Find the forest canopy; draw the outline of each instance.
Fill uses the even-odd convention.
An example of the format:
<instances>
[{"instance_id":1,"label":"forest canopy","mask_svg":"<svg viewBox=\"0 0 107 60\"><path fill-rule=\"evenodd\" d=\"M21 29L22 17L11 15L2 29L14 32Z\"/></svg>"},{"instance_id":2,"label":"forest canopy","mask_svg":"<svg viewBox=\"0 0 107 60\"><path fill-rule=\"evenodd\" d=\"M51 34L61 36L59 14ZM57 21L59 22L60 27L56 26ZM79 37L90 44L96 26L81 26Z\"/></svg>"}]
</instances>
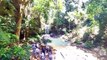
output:
<instances>
[{"instance_id":1,"label":"forest canopy","mask_svg":"<svg viewBox=\"0 0 107 60\"><path fill-rule=\"evenodd\" d=\"M58 38L62 37L66 42L66 40L70 42L71 45L73 43L77 45L83 43L84 47L89 49L93 48L98 47L98 46L103 47L106 49L107 45L107 23L107 0L0 0L0 60L10 60L14 59L19 60L29 60L31 47L31 43L37 42L41 43L42 41L42 35L47 34L46 31L51 36L58 37ZM46 28L47 25L49 25L47 29ZM49 38L49 42L51 42ZM47 30L48 28L48 32Z\"/></svg>"}]
</instances>

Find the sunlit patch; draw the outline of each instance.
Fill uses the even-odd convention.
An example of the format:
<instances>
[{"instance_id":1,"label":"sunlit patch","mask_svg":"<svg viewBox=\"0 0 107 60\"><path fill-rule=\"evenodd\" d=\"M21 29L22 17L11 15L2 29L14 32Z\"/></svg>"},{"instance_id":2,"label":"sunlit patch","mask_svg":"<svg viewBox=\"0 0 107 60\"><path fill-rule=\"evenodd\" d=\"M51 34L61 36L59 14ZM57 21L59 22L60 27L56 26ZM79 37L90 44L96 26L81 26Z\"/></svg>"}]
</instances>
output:
<instances>
[{"instance_id":1,"label":"sunlit patch","mask_svg":"<svg viewBox=\"0 0 107 60\"><path fill-rule=\"evenodd\" d=\"M97 35L98 33L99 35L99 27L97 26L96 25L93 29L93 34Z\"/></svg>"},{"instance_id":2,"label":"sunlit patch","mask_svg":"<svg viewBox=\"0 0 107 60\"><path fill-rule=\"evenodd\" d=\"M83 36L87 29L87 27L86 26L78 30L79 36L79 37L83 37Z\"/></svg>"}]
</instances>

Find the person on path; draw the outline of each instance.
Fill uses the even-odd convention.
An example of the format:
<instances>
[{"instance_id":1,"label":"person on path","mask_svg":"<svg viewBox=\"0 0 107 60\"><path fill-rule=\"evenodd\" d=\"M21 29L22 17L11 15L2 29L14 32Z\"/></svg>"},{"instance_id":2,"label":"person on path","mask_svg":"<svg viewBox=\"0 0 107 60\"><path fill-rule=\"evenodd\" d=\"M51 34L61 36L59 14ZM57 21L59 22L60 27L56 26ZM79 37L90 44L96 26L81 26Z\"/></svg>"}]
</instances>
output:
<instances>
[{"instance_id":1,"label":"person on path","mask_svg":"<svg viewBox=\"0 0 107 60\"><path fill-rule=\"evenodd\" d=\"M33 57L35 57L36 51L36 43L33 43L32 46L32 51L33 49L32 53Z\"/></svg>"}]
</instances>

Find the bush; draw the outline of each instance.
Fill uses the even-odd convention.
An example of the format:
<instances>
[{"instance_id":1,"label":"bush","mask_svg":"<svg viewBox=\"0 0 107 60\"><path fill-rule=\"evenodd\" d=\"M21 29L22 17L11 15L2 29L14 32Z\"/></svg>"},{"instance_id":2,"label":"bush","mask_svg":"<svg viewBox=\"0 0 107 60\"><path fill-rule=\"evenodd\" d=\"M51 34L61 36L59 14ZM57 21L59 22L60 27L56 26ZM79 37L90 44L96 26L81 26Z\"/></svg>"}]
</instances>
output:
<instances>
[{"instance_id":1,"label":"bush","mask_svg":"<svg viewBox=\"0 0 107 60\"><path fill-rule=\"evenodd\" d=\"M83 47L88 48L92 48L93 46L93 45L92 41L86 41L85 44L85 46Z\"/></svg>"},{"instance_id":2,"label":"bush","mask_svg":"<svg viewBox=\"0 0 107 60\"><path fill-rule=\"evenodd\" d=\"M15 29L16 26L14 25L16 25L15 18L11 16L0 16L0 28L4 31L13 33Z\"/></svg>"},{"instance_id":3,"label":"bush","mask_svg":"<svg viewBox=\"0 0 107 60\"><path fill-rule=\"evenodd\" d=\"M50 43L53 41L49 39L48 38L47 42Z\"/></svg>"},{"instance_id":4,"label":"bush","mask_svg":"<svg viewBox=\"0 0 107 60\"><path fill-rule=\"evenodd\" d=\"M77 45L81 44L81 41L80 40L77 40L73 43L79 44Z\"/></svg>"},{"instance_id":5,"label":"bush","mask_svg":"<svg viewBox=\"0 0 107 60\"><path fill-rule=\"evenodd\" d=\"M28 50L29 49L25 49L14 44L16 41L17 43L17 39L16 35L10 33L4 32L1 30L0 31L0 60L9 60L13 59L18 60L16 59L21 60L25 60L23 59L27 60L29 59L28 55L29 57Z\"/></svg>"},{"instance_id":6,"label":"bush","mask_svg":"<svg viewBox=\"0 0 107 60\"><path fill-rule=\"evenodd\" d=\"M22 47L14 46L13 47L6 49L6 50L2 48L1 50L0 48L1 55L0 53L1 60L9 60L13 59L24 60L24 59L27 60L29 59L28 55L26 49L25 51ZM3 53L3 51L4 51L4 52Z\"/></svg>"},{"instance_id":7,"label":"bush","mask_svg":"<svg viewBox=\"0 0 107 60\"><path fill-rule=\"evenodd\" d=\"M10 33L4 32L1 30L0 31L0 46L6 46L4 47L8 46L8 45L13 43L17 41L18 40L16 35Z\"/></svg>"}]
</instances>

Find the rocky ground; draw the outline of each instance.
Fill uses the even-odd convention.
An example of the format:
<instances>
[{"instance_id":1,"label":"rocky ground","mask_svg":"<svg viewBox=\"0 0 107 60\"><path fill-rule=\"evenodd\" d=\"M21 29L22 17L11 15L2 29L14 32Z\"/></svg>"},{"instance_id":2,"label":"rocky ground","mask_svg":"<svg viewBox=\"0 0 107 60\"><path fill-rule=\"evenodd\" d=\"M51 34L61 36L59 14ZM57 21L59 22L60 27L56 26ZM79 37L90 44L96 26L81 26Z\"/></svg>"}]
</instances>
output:
<instances>
[{"instance_id":1,"label":"rocky ground","mask_svg":"<svg viewBox=\"0 0 107 60\"><path fill-rule=\"evenodd\" d=\"M55 60L98 60L98 58L93 55L93 54L85 52L84 51L80 49L75 46L66 46L66 47L58 49L57 47L56 56L55 54L56 58Z\"/></svg>"},{"instance_id":2,"label":"rocky ground","mask_svg":"<svg viewBox=\"0 0 107 60\"><path fill-rule=\"evenodd\" d=\"M56 45L54 43L49 43L50 46L52 46L53 48L56 49L55 54L52 55L56 58L53 58L53 60L107 60L107 55L106 55L107 54L106 51L102 48L101 47L93 48L94 49L89 50L82 47L80 46L79 48L78 46L75 45L75 46L68 46L66 45L65 46L63 45L63 46L60 45L60 46ZM49 38L49 39L54 39L54 38ZM31 59L34 60L34 59ZM56 38L55 39L56 39ZM59 40L59 39L58 39ZM54 41L54 40L53 41Z\"/></svg>"}]
</instances>

